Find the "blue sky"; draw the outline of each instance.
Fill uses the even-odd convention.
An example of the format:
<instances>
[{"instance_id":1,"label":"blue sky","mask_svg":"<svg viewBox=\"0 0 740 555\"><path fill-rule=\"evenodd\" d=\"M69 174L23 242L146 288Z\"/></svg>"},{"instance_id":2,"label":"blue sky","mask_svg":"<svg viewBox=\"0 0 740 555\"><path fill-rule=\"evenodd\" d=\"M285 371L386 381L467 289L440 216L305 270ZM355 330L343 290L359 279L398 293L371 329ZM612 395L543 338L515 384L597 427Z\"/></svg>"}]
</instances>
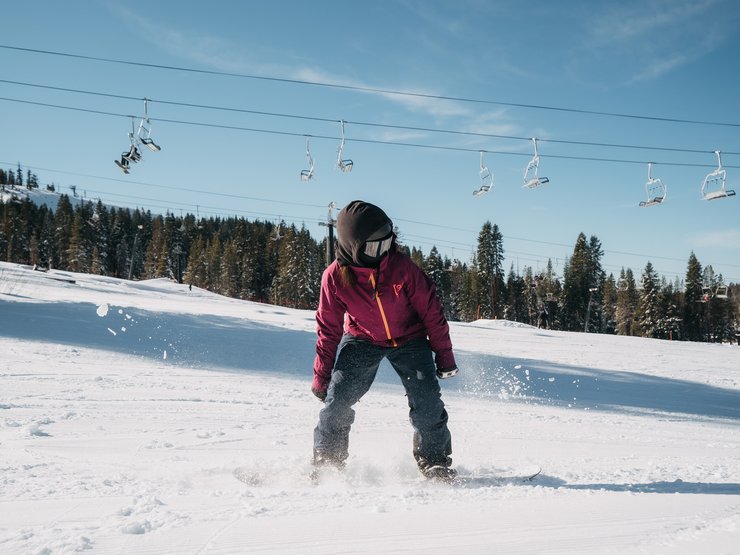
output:
<instances>
[{"instance_id":1,"label":"blue sky","mask_svg":"<svg viewBox=\"0 0 740 555\"><path fill-rule=\"evenodd\" d=\"M468 261L484 221L496 222L504 235L505 267L543 269L550 257L560 273L580 231L601 239L607 273L630 267L638 276L649 260L667 279L683 278L691 251L730 281L740 282L740 197L707 202L701 199L702 180L718 164L713 151L722 150L728 189L740 190L740 110L737 103L740 7L734 0L533 2L387 0L379 2L74 2L12 2L5 7L0 53L0 167L30 166L43 183L54 182L65 193L72 184L89 197L124 206L142 206L156 212L192 213L305 223L315 238L325 236L326 205L361 198L381 205L396 223L406 243ZM126 176L113 163L129 145L130 117L143 115L145 96L159 153L144 152L143 160ZM539 137L540 173L551 181L538 189L522 188L524 170L533 154L532 137ZM665 204L642 209L649 164L668 189ZM491 192L478 198L480 149L495 180ZM341 120L346 120L344 157L355 162L351 174L336 169ZM306 167L305 136L309 136L316 177L307 183L298 178ZM26 51L19 48L151 64L157 68Z\"/></svg>"}]
</instances>

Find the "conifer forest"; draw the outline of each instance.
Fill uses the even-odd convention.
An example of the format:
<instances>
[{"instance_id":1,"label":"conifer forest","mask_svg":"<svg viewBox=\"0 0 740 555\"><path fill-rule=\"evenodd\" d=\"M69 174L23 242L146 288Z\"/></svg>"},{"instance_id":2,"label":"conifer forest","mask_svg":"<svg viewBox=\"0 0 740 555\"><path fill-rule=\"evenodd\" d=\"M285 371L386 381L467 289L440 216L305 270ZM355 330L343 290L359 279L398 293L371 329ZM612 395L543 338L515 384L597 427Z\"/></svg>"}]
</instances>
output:
<instances>
[{"instance_id":1,"label":"conifer forest","mask_svg":"<svg viewBox=\"0 0 740 555\"><path fill-rule=\"evenodd\" d=\"M327 239L315 240L304 226L232 217L198 218L193 215L156 214L140 209L119 208L62 194L55 209L35 203L22 193L40 186L33 172L19 168L0 173L0 257L2 261L34 266L40 270L54 269L95 274L134 280L167 278L230 297L302 309L315 309L318 303L321 275L328 262ZM649 260L642 269L622 268L617 276L602 269L603 247L598 237L580 232L560 274L554 271L551 260L544 271L526 267L519 271L507 266L502 231L495 223L485 222L477 235L477 250L465 261L442 257L435 246L428 253L405 243L400 229L399 245L435 283L449 320L466 322L481 319L502 319L559 330L641 336L663 339L736 343L740 329L738 284L727 284L711 266L704 267L693 253L688 253L685 278L671 283L657 273Z\"/></svg>"}]
</instances>

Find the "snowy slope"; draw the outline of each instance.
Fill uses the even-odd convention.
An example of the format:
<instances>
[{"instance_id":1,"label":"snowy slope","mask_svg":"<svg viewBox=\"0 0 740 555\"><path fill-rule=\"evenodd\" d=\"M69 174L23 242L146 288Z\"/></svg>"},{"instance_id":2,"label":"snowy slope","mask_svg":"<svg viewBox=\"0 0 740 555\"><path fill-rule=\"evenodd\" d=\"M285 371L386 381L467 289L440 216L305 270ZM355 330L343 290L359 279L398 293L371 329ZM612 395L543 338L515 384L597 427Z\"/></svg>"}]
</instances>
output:
<instances>
[{"instance_id":1,"label":"snowy slope","mask_svg":"<svg viewBox=\"0 0 740 555\"><path fill-rule=\"evenodd\" d=\"M46 273L0 262L0 553L324 553L740 553L740 351L738 347L556 332L503 321L451 325L462 374L443 383L453 437L455 463L468 480L454 487L420 482L411 455L411 434L402 387L385 364L373 389L358 406L347 472L313 485L308 478L312 431L321 404L308 392L315 339L313 313L229 299L164 280L134 282L56 271ZM511 478L536 463L544 473L531 484Z\"/></svg>"},{"instance_id":2,"label":"snowy slope","mask_svg":"<svg viewBox=\"0 0 740 555\"><path fill-rule=\"evenodd\" d=\"M56 210L60 197L61 199L62 193L49 191L44 187L36 188L30 190L23 186L6 185L0 188L0 200L6 203L14 201L23 201L27 199L39 206L46 206L52 210ZM83 196L76 196L67 194L72 205L76 206L85 202L91 202L96 205L98 198L88 198L85 190L79 190L78 194ZM113 207L107 204L105 204L109 209Z\"/></svg>"}]
</instances>

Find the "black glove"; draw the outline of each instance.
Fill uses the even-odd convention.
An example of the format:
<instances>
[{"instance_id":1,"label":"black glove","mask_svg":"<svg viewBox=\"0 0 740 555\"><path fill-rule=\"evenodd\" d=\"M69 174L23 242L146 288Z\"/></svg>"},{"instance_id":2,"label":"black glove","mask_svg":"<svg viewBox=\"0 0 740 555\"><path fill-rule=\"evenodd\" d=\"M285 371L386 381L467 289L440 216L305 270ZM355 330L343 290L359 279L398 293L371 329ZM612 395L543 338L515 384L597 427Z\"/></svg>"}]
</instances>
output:
<instances>
[{"instance_id":1,"label":"black glove","mask_svg":"<svg viewBox=\"0 0 740 555\"><path fill-rule=\"evenodd\" d=\"M440 379L444 379L448 378L453 377L458 374L459 370L457 366L451 366L453 367L442 369L438 368L436 371L437 377Z\"/></svg>"},{"instance_id":2,"label":"black glove","mask_svg":"<svg viewBox=\"0 0 740 555\"><path fill-rule=\"evenodd\" d=\"M311 387L312 392L320 401L324 402L327 395L327 392L331 377L331 373L326 374L320 374L314 371L314 375Z\"/></svg>"},{"instance_id":3,"label":"black glove","mask_svg":"<svg viewBox=\"0 0 740 555\"><path fill-rule=\"evenodd\" d=\"M326 398L327 394L327 392L328 391L319 389L313 387L312 386L311 391L320 401L324 402Z\"/></svg>"}]
</instances>

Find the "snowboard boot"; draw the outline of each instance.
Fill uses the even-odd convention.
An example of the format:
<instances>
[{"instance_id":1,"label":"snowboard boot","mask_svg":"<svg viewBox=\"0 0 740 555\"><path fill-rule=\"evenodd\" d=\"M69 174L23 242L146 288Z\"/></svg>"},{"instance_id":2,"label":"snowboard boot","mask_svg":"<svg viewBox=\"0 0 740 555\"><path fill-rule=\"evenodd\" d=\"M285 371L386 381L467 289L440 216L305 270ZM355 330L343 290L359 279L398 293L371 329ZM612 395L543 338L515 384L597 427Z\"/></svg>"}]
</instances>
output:
<instances>
[{"instance_id":1,"label":"snowboard boot","mask_svg":"<svg viewBox=\"0 0 740 555\"><path fill-rule=\"evenodd\" d=\"M345 459L325 453L318 452L314 452L312 464L313 467L310 475L313 481L319 481L322 474L334 472L339 472L343 471L346 465Z\"/></svg>"},{"instance_id":2,"label":"snowboard boot","mask_svg":"<svg viewBox=\"0 0 740 555\"><path fill-rule=\"evenodd\" d=\"M428 458L417 456L416 459L420 471L425 478L435 481L450 483L454 480L457 474L456 470L451 467L452 460L449 456L445 456L433 458Z\"/></svg>"}]
</instances>

